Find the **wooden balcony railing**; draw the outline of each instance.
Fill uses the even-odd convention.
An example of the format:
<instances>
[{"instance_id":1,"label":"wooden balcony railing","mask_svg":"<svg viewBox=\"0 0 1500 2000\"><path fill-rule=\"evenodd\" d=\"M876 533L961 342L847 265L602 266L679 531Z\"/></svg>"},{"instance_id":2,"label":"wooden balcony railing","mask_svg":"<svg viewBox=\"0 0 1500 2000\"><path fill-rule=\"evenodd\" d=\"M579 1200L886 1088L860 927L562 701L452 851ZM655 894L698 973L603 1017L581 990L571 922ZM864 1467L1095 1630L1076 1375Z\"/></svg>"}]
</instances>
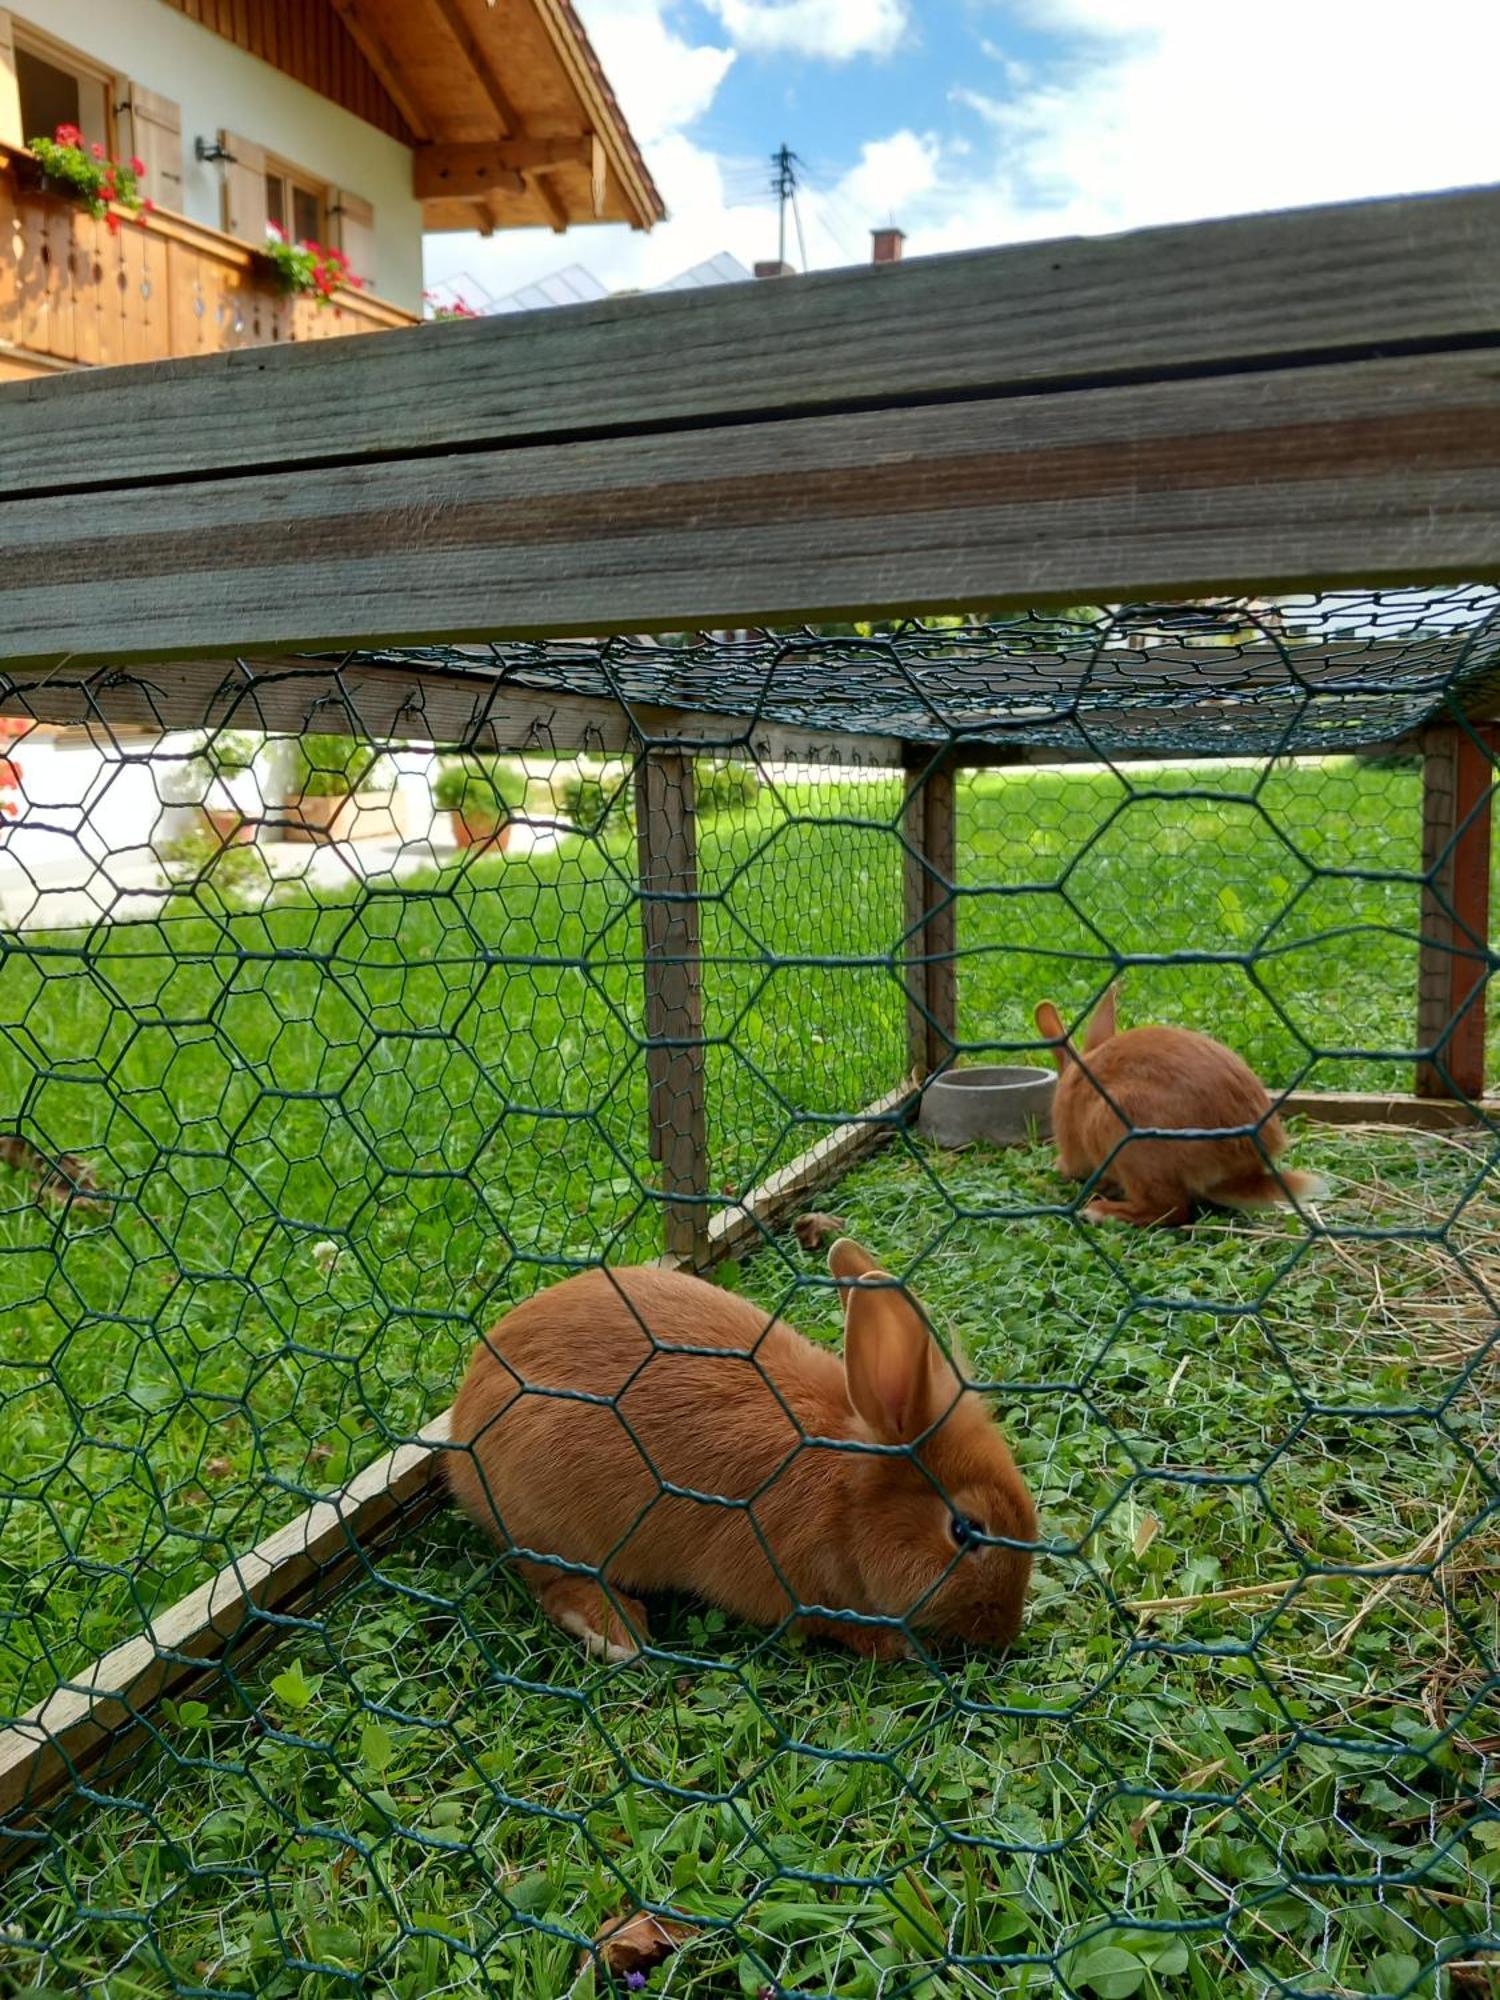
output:
<instances>
[{"instance_id":1,"label":"wooden balcony railing","mask_svg":"<svg viewBox=\"0 0 1500 2000\"><path fill-rule=\"evenodd\" d=\"M63 366L116 364L388 329L414 323L414 315L365 293L340 290L329 305L281 293L271 268L244 243L181 217L158 212L137 220L123 220L116 234L68 197L45 191L31 155L0 144L0 381Z\"/></svg>"}]
</instances>

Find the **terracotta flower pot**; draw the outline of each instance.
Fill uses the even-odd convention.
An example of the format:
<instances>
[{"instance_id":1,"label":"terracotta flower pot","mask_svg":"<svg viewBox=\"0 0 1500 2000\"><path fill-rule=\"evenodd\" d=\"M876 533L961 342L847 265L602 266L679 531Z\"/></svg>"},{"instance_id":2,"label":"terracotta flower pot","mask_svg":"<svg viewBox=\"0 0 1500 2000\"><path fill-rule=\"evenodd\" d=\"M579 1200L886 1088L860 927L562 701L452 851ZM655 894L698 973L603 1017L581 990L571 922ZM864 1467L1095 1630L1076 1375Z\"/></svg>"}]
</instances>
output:
<instances>
[{"instance_id":1,"label":"terracotta flower pot","mask_svg":"<svg viewBox=\"0 0 1500 2000\"><path fill-rule=\"evenodd\" d=\"M304 796L286 804L287 821L279 830L282 838L291 842L319 844L391 837L396 833L391 792L332 796Z\"/></svg>"},{"instance_id":2,"label":"terracotta flower pot","mask_svg":"<svg viewBox=\"0 0 1500 2000\"><path fill-rule=\"evenodd\" d=\"M498 822L470 814L467 818L461 811L451 811L449 816L454 844L461 849L475 847L503 853L509 849L514 829L513 822L508 819Z\"/></svg>"},{"instance_id":3,"label":"terracotta flower pot","mask_svg":"<svg viewBox=\"0 0 1500 2000\"><path fill-rule=\"evenodd\" d=\"M257 823L234 809L206 809L205 816L215 836L222 844L250 844L254 840Z\"/></svg>"}]
</instances>

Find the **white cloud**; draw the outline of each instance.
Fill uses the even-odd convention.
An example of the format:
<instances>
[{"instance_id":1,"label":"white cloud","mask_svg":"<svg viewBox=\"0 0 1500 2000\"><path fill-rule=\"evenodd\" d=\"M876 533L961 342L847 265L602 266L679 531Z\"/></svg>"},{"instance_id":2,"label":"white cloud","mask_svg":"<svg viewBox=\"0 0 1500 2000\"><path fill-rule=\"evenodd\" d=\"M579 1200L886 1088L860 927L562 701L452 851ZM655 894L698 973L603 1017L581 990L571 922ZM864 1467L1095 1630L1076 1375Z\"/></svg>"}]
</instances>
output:
<instances>
[{"instance_id":1,"label":"white cloud","mask_svg":"<svg viewBox=\"0 0 1500 2000\"><path fill-rule=\"evenodd\" d=\"M856 213L866 215L872 227L880 225L915 200L927 196L938 186L941 160L937 141L905 129L883 139L867 142L855 167L835 186L834 195Z\"/></svg>"},{"instance_id":2,"label":"white cloud","mask_svg":"<svg viewBox=\"0 0 1500 2000\"><path fill-rule=\"evenodd\" d=\"M976 240L1015 206L1017 227L1029 235L1038 213L1064 228L1109 228L1456 185L1500 176L1500 127L1493 117L1491 80L1500 61L1500 9L1470 0L1425 0L1417 17L1406 0L1261 0L1252 6L1200 0L1021 0L1032 25L1087 38L1064 69L998 104L967 101L998 133L988 188L976 187L968 232L956 210L940 226L941 241Z\"/></svg>"},{"instance_id":3,"label":"white cloud","mask_svg":"<svg viewBox=\"0 0 1500 2000\"><path fill-rule=\"evenodd\" d=\"M644 148L690 125L708 110L735 57L732 49L688 43L666 23L662 0L610 0L587 9L587 31L634 134Z\"/></svg>"},{"instance_id":4,"label":"white cloud","mask_svg":"<svg viewBox=\"0 0 1500 2000\"><path fill-rule=\"evenodd\" d=\"M737 47L760 54L795 54L842 62L858 55L888 55L897 47L909 26L905 0L706 0Z\"/></svg>"}]
</instances>

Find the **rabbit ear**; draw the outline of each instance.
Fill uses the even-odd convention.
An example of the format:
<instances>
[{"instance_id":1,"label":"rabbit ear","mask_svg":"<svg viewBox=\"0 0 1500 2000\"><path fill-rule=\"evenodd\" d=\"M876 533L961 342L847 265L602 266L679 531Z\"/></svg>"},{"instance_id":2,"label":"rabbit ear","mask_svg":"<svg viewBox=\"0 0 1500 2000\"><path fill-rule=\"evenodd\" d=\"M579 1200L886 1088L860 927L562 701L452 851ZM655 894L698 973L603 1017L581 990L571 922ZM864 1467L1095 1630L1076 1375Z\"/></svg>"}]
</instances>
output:
<instances>
[{"instance_id":1,"label":"rabbit ear","mask_svg":"<svg viewBox=\"0 0 1500 2000\"><path fill-rule=\"evenodd\" d=\"M1091 1019L1085 1037L1085 1051L1092 1051L1114 1036L1116 1029L1116 1012L1117 986L1112 982Z\"/></svg>"},{"instance_id":2,"label":"rabbit ear","mask_svg":"<svg viewBox=\"0 0 1500 2000\"><path fill-rule=\"evenodd\" d=\"M884 1272L875 1272L876 1283L858 1282L851 1286L846 1303L845 1373L850 1404L883 1443L908 1443L923 1434L943 1411L937 1405L939 1371L948 1372L922 1317L906 1294ZM951 1394L943 1398L943 1409L954 1399Z\"/></svg>"},{"instance_id":3,"label":"rabbit ear","mask_svg":"<svg viewBox=\"0 0 1500 2000\"><path fill-rule=\"evenodd\" d=\"M1035 1022L1040 1034L1050 1042L1055 1043L1054 1054L1057 1067L1061 1074L1071 1052L1067 1040L1065 1028L1055 1004L1045 1000L1035 1008Z\"/></svg>"},{"instance_id":4,"label":"rabbit ear","mask_svg":"<svg viewBox=\"0 0 1500 2000\"><path fill-rule=\"evenodd\" d=\"M828 1254L828 1267L832 1276L840 1280L850 1280L870 1274L879 1268L873 1256L851 1238L840 1238L831 1247Z\"/></svg>"}]
</instances>

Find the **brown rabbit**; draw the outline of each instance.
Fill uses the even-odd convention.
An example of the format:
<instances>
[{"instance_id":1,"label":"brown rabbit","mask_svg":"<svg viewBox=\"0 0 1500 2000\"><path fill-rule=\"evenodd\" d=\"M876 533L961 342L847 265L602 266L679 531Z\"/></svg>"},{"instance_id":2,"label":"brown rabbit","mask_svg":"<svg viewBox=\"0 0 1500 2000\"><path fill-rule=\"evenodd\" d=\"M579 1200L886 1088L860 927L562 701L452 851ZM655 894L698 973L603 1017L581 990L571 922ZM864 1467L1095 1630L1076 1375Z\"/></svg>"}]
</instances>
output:
<instances>
[{"instance_id":1,"label":"brown rabbit","mask_svg":"<svg viewBox=\"0 0 1500 2000\"><path fill-rule=\"evenodd\" d=\"M1175 1027L1143 1026L1116 1034L1116 990L1111 986L1089 1023L1081 1059L1068 1039L1055 1005L1045 1001L1036 1008L1037 1029L1054 1045L1058 1072L1052 1117L1060 1171L1082 1181L1102 1169L1109 1192L1094 1198L1082 1212L1092 1220L1114 1218L1141 1226L1186 1224L1199 1201L1237 1209L1268 1206L1321 1195L1325 1187L1315 1175L1270 1171L1288 1141L1265 1087L1236 1053L1207 1035ZM1242 1136L1128 1139L1128 1131L1245 1128Z\"/></svg>"},{"instance_id":2,"label":"brown rabbit","mask_svg":"<svg viewBox=\"0 0 1500 2000\"><path fill-rule=\"evenodd\" d=\"M795 1614L800 1628L879 1659L909 1650L901 1624L990 1646L1007 1646L1019 1631L1037 1524L1032 1503L1006 1444L979 1397L963 1386L910 1297L856 1243L841 1239L828 1254L831 1273L847 1286L845 1357L813 1344L745 1299L690 1276L656 1267L589 1270L537 1294L510 1312L477 1348L453 1410L448 1478L457 1502L508 1550L545 1559L517 1562L549 1618L598 1657L626 1659L648 1640L647 1611L632 1593L691 1592L755 1624L774 1625ZM858 1625L822 1613L851 1612L892 1623Z\"/></svg>"}]
</instances>

